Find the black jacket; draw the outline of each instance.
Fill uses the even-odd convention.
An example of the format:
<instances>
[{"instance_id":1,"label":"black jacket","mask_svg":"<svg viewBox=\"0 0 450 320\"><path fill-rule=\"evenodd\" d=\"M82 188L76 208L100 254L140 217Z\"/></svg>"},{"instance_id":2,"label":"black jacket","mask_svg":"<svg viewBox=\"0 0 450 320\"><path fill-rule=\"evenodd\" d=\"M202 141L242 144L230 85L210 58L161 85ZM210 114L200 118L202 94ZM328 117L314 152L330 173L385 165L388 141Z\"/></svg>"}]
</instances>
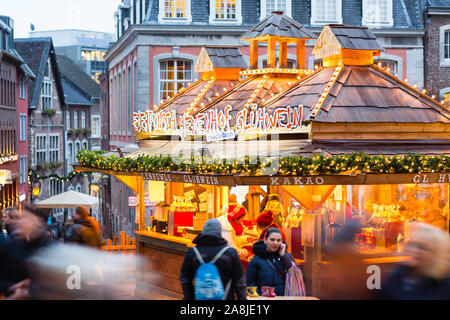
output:
<instances>
[{"instance_id":1,"label":"black jacket","mask_svg":"<svg viewBox=\"0 0 450 320\"><path fill-rule=\"evenodd\" d=\"M258 293L261 294L261 287L264 286L275 287L275 294L283 297L285 289L285 278L287 271L292 266L292 262L295 261L291 254L287 252L281 257L278 252L276 253L271 253L267 251L264 241L260 240L253 245L253 252L255 255L250 262L247 268L247 272L246 274L248 286L254 286L258 287ZM268 259L278 271L277 273L267 261Z\"/></svg>"},{"instance_id":2,"label":"black jacket","mask_svg":"<svg viewBox=\"0 0 450 320\"><path fill-rule=\"evenodd\" d=\"M450 278L446 278L442 280L437 280L424 277L414 282L408 281L407 277L411 270L408 266L399 266L391 273L386 282L381 285L381 289L376 295L376 299L385 300L385 299L392 300L450 300Z\"/></svg>"},{"instance_id":3,"label":"black jacket","mask_svg":"<svg viewBox=\"0 0 450 320\"><path fill-rule=\"evenodd\" d=\"M246 282L242 264L237 252L234 248L228 248L223 254L215 263L221 277L224 289L230 278L232 279L231 286L226 300L234 300L234 293L236 293L238 300L246 300ZM195 298L193 281L195 277L195 273L200 264L192 248L190 248L185 257L180 273L180 280L184 296L184 300L194 300ZM217 237L210 235L199 234L193 241L201 255L205 263L210 262L219 252L223 248L228 245L226 240L221 237Z\"/></svg>"},{"instance_id":4,"label":"black jacket","mask_svg":"<svg viewBox=\"0 0 450 320\"><path fill-rule=\"evenodd\" d=\"M70 226L71 229L68 236L68 241L85 245L90 246L96 248L101 248L101 240L99 235L98 235L94 225L88 220L77 220L74 224Z\"/></svg>"}]
</instances>

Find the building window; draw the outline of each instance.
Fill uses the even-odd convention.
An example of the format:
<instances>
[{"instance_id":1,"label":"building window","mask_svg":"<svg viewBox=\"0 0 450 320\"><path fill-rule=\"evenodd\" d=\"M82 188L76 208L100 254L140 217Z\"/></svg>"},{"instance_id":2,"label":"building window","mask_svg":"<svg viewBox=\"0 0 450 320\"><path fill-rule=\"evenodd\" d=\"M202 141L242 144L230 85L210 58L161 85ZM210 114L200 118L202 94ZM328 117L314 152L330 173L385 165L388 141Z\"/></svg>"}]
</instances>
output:
<instances>
[{"instance_id":1,"label":"building window","mask_svg":"<svg viewBox=\"0 0 450 320\"><path fill-rule=\"evenodd\" d=\"M78 129L78 111L74 111L74 122L73 127L74 129Z\"/></svg>"},{"instance_id":2,"label":"building window","mask_svg":"<svg viewBox=\"0 0 450 320\"><path fill-rule=\"evenodd\" d=\"M67 151L67 159L68 165L70 165L74 162L73 151L73 144L72 142L68 142Z\"/></svg>"},{"instance_id":3,"label":"building window","mask_svg":"<svg viewBox=\"0 0 450 320\"><path fill-rule=\"evenodd\" d=\"M444 25L439 28L439 32L440 60L440 66L443 67L450 67L450 24L446 25Z\"/></svg>"},{"instance_id":4,"label":"building window","mask_svg":"<svg viewBox=\"0 0 450 320\"><path fill-rule=\"evenodd\" d=\"M85 111L82 111L81 114L81 128L86 128L86 116Z\"/></svg>"},{"instance_id":5,"label":"building window","mask_svg":"<svg viewBox=\"0 0 450 320\"><path fill-rule=\"evenodd\" d=\"M450 30L444 33L444 59L450 59Z\"/></svg>"},{"instance_id":6,"label":"building window","mask_svg":"<svg viewBox=\"0 0 450 320\"><path fill-rule=\"evenodd\" d=\"M25 100L26 98L26 80L25 76L21 75L20 77L19 90L19 98Z\"/></svg>"},{"instance_id":7,"label":"building window","mask_svg":"<svg viewBox=\"0 0 450 320\"><path fill-rule=\"evenodd\" d=\"M27 166L27 157L26 155L22 155L21 157L20 155L20 174L21 172L20 183L22 184L27 182L28 173Z\"/></svg>"},{"instance_id":8,"label":"building window","mask_svg":"<svg viewBox=\"0 0 450 320\"><path fill-rule=\"evenodd\" d=\"M91 120L92 124L91 122L92 133L92 137L98 138L101 136L100 127L100 116L98 115L93 115Z\"/></svg>"},{"instance_id":9,"label":"building window","mask_svg":"<svg viewBox=\"0 0 450 320\"><path fill-rule=\"evenodd\" d=\"M67 110L66 117L66 125L67 129L70 129L71 127L71 119L70 110Z\"/></svg>"},{"instance_id":10,"label":"building window","mask_svg":"<svg viewBox=\"0 0 450 320\"><path fill-rule=\"evenodd\" d=\"M263 19L268 16L270 16L273 11L282 11L285 15L290 16L291 16L292 12L291 7L291 1L293 0L261 0L261 12L260 16L262 20Z\"/></svg>"},{"instance_id":11,"label":"building window","mask_svg":"<svg viewBox=\"0 0 450 320\"><path fill-rule=\"evenodd\" d=\"M76 188L76 192L80 192L81 194L82 190L81 185L79 184L77 184Z\"/></svg>"},{"instance_id":12,"label":"building window","mask_svg":"<svg viewBox=\"0 0 450 320\"><path fill-rule=\"evenodd\" d=\"M160 9L158 17L158 23L171 22L180 22L189 23L192 21L191 12L191 0L159 0L159 5Z\"/></svg>"},{"instance_id":13,"label":"building window","mask_svg":"<svg viewBox=\"0 0 450 320\"><path fill-rule=\"evenodd\" d=\"M75 144L75 156L78 161L78 153L81 149L81 144L78 140Z\"/></svg>"},{"instance_id":14,"label":"building window","mask_svg":"<svg viewBox=\"0 0 450 320\"><path fill-rule=\"evenodd\" d=\"M132 119L133 110L132 109L132 96L131 92L132 82L131 66L129 66L128 69L127 82L128 80L127 89L127 129L128 135L131 135Z\"/></svg>"},{"instance_id":15,"label":"building window","mask_svg":"<svg viewBox=\"0 0 450 320\"><path fill-rule=\"evenodd\" d=\"M393 19L392 0L363 0L363 11L362 24L367 26L376 27L388 27L393 26Z\"/></svg>"},{"instance_id":16,"label":"building window","mask_svg":"<svg viewBox=\"0 0 450 320\"><path fill-rule=\"evenodd\" d=\"M375 63L377 63L379 67L383 68L390 73L395 76L397 75L398 66L396 61L388 60L376 60Z\"/></svg>"},{"instance_id":17,"label":"building window","mask_svg":"<svg viewBox=\"0 0 450 320\"><path fill-rule=\"evenodd\" d=\"M210 24L225 23L229 23L238 24L242 23L241 6L241 0L210 0Z\"/></svg>"},{"instance_id":18,"label":"building window","mask_svg":"<svg viewBox=\"0 0 450 320\"><path fill-rule=\"evenodd\" d=\"M183 60L180 59L176 60L164 60L160 61L160 76L159 80L160 84L160 100L166 100L174 96L182 87L186 88L188 85L188 83L192 81L192 62L189 60Z\"/></svg>"},{"instance_id":19,"label":"building window","mask_svg":"<svg viewBox=\"0 0 450 320\"><path fill-rule=\"evenodd\" d=\"M49 161L53 163L59 162L59 136L57 135L50 135L49 138Z\"/></svg>"},{"instance_id":20,"label":"building window","mask_svg":"<svg viewBox=\"0 0 450 320\"><path fill-rule=\"evenodd\" d=\"M35 164L39 165L44 164L46 161L47 145L46 138L48 137L44 136L37 136L36 139L36 159L37 163Z\"/></svg>"},{"instance_id":21,"label":"building window","mask_svg":"<svg viewBox=\"0 0 450 320\"><path fill-rule=\"evenodd\" d=\"M341 0L312 0L311 5L312 3L311 12L311 25L321 25L333 23L342 23L342 5Z\"/></svg>"},{"instance_id":22,"label":"building window","mask_svg":"<svg viewBox=\"0 0 450 320\"><path fill-rule=\"evenodd\" d=\"M53 108L52 103L52 81L50 80L44 80L42 84L41 91L41 105L42 109L51 109Z\"/></svg>"},{"instance_id":23,"label":"building window","mask_svg":"<svg viewBox=\"0 0 450 320\"><path fill-rule=\"evenodd\" d=\"M20 141L26 141L27 139L27 115L25 114L20 114Z\"/></svg>"},{"instance_id":24,"label":"building window","mask_svg":"<svg viewBox=\"0 0 450 320\"><path fill-rule=\"evenodd\" d=\"M61 193L62 191L62 182L58 180L55 178L49 178L49 194L50 196L54 196Z\"/></svg>"},{"instance_id":25,"label":"building window","mask_svg":"<svg viewBox=\"0 0 450 320\"><path fill-rule=\"evenodd\" d=\"M84 150L88 150L88 142L87 141L83 141L82 144L82 149Z\"/></svg>"}]
</instances>

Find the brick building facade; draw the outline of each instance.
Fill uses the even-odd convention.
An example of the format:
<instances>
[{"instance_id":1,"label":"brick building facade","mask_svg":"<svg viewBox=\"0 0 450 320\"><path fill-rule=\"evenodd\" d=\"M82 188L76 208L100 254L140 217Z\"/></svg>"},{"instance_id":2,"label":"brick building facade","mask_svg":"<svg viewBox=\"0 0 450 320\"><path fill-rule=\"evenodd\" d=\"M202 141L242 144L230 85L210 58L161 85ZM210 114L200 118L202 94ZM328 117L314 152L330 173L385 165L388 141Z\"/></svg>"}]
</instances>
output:
<instances>
[{"instance_id":1,"label":"brick building facade","mask_svg":"<svg viewBox=\"0 0 450 320\"><path fill-rule=\"evenodd\" d=\"M425 74L425 88L429 90L429 94L444 102L448 106L450 106L450 1L436 0L431 0L425 12L424 60Z\"/></svg>"}]
</instances>

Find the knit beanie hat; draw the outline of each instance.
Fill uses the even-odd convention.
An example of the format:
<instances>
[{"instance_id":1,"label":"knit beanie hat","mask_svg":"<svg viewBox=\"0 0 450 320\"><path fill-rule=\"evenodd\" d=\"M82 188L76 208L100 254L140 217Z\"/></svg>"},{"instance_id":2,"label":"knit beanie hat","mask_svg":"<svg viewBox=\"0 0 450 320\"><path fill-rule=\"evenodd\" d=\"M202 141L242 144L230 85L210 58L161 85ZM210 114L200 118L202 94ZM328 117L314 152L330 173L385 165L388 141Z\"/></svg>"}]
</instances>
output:
<instances>
[{"instance_id":1,"label":"knit beanie hat","mask_svg":"<svg viewBox=\"0 0 450 320\"><path fill-rule=\"evenodd\" d=\"M203 227L202 232L204 234L211 235L219 237L222 237L222 226L220 222L216 219L211 219L207 221L206 222Z\"/></svg>"},{"instance_id":2,"label":"knit beanie hat","mask_svg":"<svg viewBox=\"0 0 450 320\"><path fill-rule=\"evenodd\" d=\"M234 205L229 205L229 216L232 220L236 220L247 214L247 210L242 206L238 204Z\"/></svg>"},{"instance_id":3,"label":"knit beanie hat","mask_svg":"<svg viewBox=\"0 0 450 320\"><path fill-rule=\"evenodd\" d=\"M274 220L273 213L272 211L263 211L258 217L256 221L258 225L263 226L268 226L273 223Z\"/></svg>"}]
</instances>

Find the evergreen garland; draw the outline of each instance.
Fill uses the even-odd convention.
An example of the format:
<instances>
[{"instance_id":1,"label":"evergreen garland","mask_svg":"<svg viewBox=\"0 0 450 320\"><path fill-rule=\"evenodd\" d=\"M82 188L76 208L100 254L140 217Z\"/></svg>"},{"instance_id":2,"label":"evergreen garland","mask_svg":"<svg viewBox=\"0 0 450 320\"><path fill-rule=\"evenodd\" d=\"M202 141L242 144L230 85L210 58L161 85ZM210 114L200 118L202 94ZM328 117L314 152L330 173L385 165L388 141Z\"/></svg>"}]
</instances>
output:
<instances>
[{"instance_id":1,"label":"evergreen garland","mask_svg":"<svg viewBox=\"0 0 450 320\"><path fill-rule=\"evenodd\" d=\"M316 154L310 158L299 156L274 157L270 158L244 156L241 160L233 160L232 162L217 158L207 158L199 156L154 156L140 155L135 159L124 157L120 158L115 156L107 157L103 155L104 151L97 151L81 150L78 154L79 164L86 167L123 172L144 172L173 171L201 174L229 174L240 173L256 175L261 175L270 167L278 162L278 174L298 176L317 175L353 174L364 173L403 173L450 172L450 157L445 155L425 155L409 153L404 155L389 156L381 155L368 155L363 152L331 156Z\"/></svg>"}]
</instances>

